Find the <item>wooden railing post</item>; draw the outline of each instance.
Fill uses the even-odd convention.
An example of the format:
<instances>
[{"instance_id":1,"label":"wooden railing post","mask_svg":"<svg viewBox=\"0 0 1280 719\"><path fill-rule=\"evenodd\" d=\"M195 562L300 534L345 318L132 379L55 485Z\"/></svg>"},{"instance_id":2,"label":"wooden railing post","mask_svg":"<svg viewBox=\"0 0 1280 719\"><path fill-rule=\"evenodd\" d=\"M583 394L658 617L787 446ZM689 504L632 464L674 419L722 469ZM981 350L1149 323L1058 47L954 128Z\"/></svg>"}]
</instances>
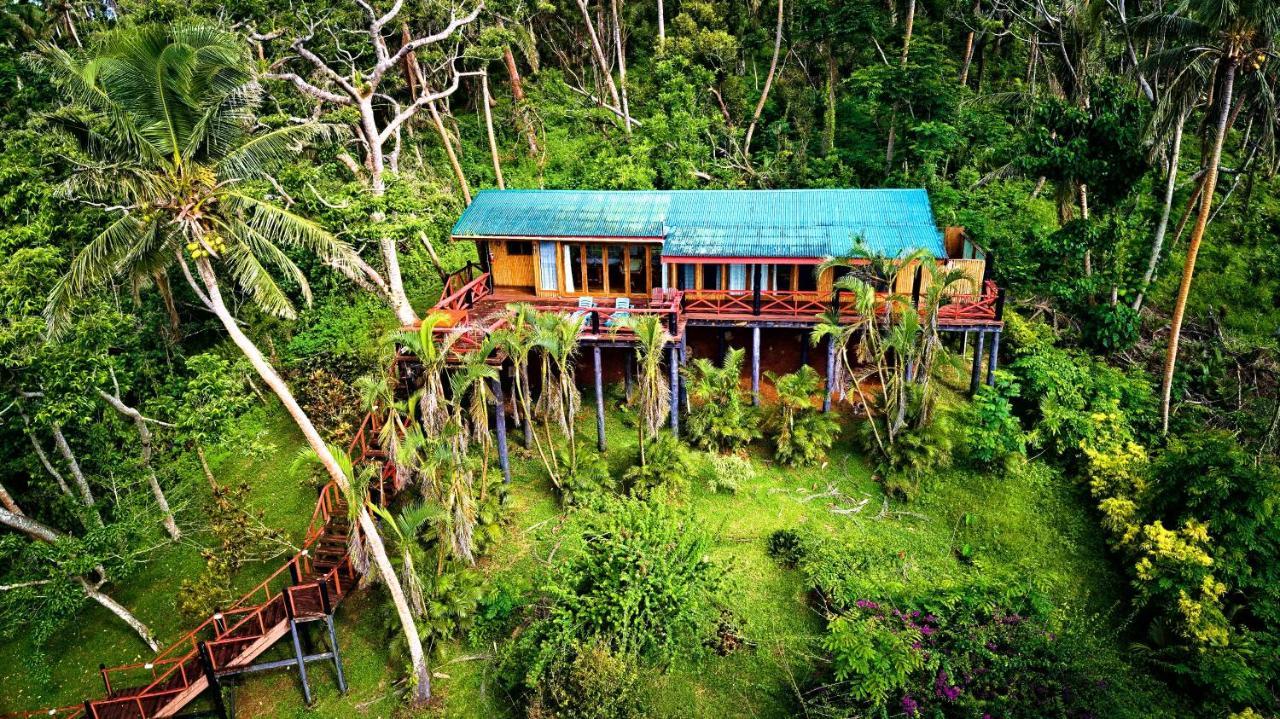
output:
<instances>
[{"instance_id":1,"label":"wooden railing post","mask_svg":"<svg viewBox=\"0 0 1280 719\"><path fill-rule=\"evenodd\" d=\"M99 670L105 689L106 698L112 698L112 689L105 663L99 663Z\"/></svg>"},{"instance_id":2,"label":"wooden railing post","mask_svg":"<svg viewBox=\"0 0 1280 719\"><path fill-rule=\"evenodd\" d=\"M1005 300L1005 288L998 288L997 291L994 315L994 319L998 321L1002 320Z\"/></svg>"}]
</instances>

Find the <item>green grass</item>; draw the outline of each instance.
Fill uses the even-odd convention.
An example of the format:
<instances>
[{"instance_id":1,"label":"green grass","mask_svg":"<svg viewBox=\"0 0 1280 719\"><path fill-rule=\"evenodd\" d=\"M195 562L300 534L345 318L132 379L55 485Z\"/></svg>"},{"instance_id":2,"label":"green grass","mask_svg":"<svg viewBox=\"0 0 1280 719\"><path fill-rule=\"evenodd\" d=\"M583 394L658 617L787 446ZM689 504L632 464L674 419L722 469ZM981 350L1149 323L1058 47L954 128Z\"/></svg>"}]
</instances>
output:
<instances>
[{"instance_id":1,"label":"green grass","mask_svg":"<svg viewBox=\"0 0 1280 719\"><path fill-rule=\"evenodd\" d=\"M838 538L886 560L868 569L869 576L919 586L983 576L1040 590L1056 605L1101 614L1117 601L1120 586L1106 559L1095 521L1078 486L1036 463L1014 472L949 469L925 480L919 498L908 505L886 500L865 461L846 436L823 467L794 470L772 466L766 448L752 449L758 476L735 494L710 494L700 476L694 477L686 506L714 539L713 558L729 567L732 605L752 646L725 656L692 657L646 679L652 708L657 717L789 717L796 712L796 690L814 670L823 623L806 602L806 587L800 571L782 568L766 554L765 540L775 529L797 528ZM397 707L403 668L390 665L387 648L392 639L378 591L364 591L350 599L338 613L338 631L350 693L339 695L330 664L312 664L311 682L316 704L307 710L293 670L249 677L237 692L240 717L349 716L405 716ZM521 434L513 432L511 507L506 537L482 565L489 579L535 584L561 539L563 514L535 455L518 448ZM91 607L74 632L50 651L59 660L48 685L34 685L15 647L0 650L0 684L24 688L15 706L32 707L76 699L95 690L97 661L128 661L141 657L140 644ZM311 511L315 490L290 467L300 439L283 416L264 415L261 423L278 447L263 457L221 457L217 469L223 477L243 476L254 486L254 501L267 512L266 522L300 534ZM432 660L437 701L426 714L464 719L521 716L521 711L498 689L491 647L456 641L443 646ZM168 638L181 626L169 603L178 579L199 571L193 548L177 546L158 556L120 596ZM612 400L607 425L610 464L620 471L634 456L636 438ZM590 391L579 430L586 441L595 439ZM973 561L961 561L956 550L965 543L973 548ZM694 453L700 470L706 455ZM1105 639L1119 654L1117 639Z\"/></svg>"}]
</instances>

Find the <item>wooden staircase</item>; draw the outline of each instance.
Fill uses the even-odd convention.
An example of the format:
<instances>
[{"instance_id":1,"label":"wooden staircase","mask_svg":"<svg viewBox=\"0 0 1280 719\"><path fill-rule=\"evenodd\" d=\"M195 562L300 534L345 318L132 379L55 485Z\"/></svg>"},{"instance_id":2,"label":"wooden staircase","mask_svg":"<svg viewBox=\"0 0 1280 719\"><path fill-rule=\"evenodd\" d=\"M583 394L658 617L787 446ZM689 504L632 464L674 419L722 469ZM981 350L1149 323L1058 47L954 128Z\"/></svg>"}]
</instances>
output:
<instances>
[{"instance_id":1,"label":"wooden staircase","mask_svg":"<svg viewBox=\"0 0 1280 719\"><path fill-rule=\"evenodd\" d=\"M360 573L349 551L353 536L359 537L359 528L351 526L349 506L336 484L331 482L322 489L300 552L229 608L213 615L147 662L100 669L107 696L78 705L3 715L0 719L34 719L39 716L60 719L148 719L176 716L224 677L246 671L261 656L292 634L297 649L297 625L314 621L328 621L332 641L332 614L345 597L359 585ZM376 418L367 416L350 448L356 462L385 461L385 454L376 447ZM388 461L371 491L371 500L381 503L399 488L394 468ZM341 667L336 645L323 657L335 659L341 681ZM220 690L213 703L221 708Z\"/></svg>"}]
</instances>

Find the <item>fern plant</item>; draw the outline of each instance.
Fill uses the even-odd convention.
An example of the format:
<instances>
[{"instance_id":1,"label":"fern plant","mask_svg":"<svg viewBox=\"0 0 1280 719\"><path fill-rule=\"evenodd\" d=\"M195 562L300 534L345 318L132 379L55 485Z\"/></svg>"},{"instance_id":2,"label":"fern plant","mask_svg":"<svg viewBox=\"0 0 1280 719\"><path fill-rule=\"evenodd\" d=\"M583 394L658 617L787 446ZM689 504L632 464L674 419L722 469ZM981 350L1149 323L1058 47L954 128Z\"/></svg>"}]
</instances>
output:
<instances>
[{"instance_id":1,"label":"fern plant","mask_svg":"<svg viewBox=\"0 0 1280 719\"><path fill-rule=\"evenodd\" d=\"M746 401L740 386L740 376L744 353L743 349L734 349L729 351L720 367L705 358L698 358L684 370L691 403L688 419L688 429L695 445L707 451L725 451L739 449L761 437L757 410Z\"/></svg>"},{"instance_id":2,"label":"fern plant","mask_svg":"<svg viewBox=\"0 0 1280 719\"><path fill-rule=\"evenodd\" d=\"M815 465L825 460L827 452L835 441L839 428L838 423L815 404L814 397L822 391L822 380L813 368L805 366L798 371L782 376L767 371L766 376L775 386L779 399L766 424L773 434L776 459L782 464L794 467Z\"/></svg>"}]
</instances>

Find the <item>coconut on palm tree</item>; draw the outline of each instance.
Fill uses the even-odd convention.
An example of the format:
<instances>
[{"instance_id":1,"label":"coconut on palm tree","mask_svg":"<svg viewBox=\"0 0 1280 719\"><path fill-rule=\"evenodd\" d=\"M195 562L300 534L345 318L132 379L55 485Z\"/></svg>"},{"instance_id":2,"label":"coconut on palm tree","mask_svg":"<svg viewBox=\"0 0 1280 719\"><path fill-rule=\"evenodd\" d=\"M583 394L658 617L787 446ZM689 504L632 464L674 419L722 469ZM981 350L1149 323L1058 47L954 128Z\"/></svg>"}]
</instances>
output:
<instances>
[{"instance_id":1,"label":"coconut on palm tree","mask_svg":"<svg viewBox=\"0 0 1280 719\"><path fill-rule=\"evenodd\" d=\"M357 263L354 251L315 223L259 197L254 187L277 162L292 158L302 146L330 132L323 124L303 123L253 135L253 113L262 93L247 69L251 66L244 44L237 36L207 24L178 24L162 27L127 28L103 34L88 52L72 54L51 45L43 46L39 61L70 102L53 118L79 140L86 160L65 187L70 196L107 208L113 217L105 229L78 253L50 296L45 314L53 337L65 326L76 300L96 293L113 278L141 284L177 265L201 303L215 315L267 385L275 392L334 481L346 491L351 479L275 369L243 330L224 300L224 289L244 293L262 312L284 318L295 317L293 304L272 273L283 275L310 301L308 282L288 252L309 254L346 273ZM414 665L415 699L425 701L430 695L429 675L414 620L371 516L362 508L357 517L373 558L388 587L408 641Z\"/></svg>"}]
</instances>

